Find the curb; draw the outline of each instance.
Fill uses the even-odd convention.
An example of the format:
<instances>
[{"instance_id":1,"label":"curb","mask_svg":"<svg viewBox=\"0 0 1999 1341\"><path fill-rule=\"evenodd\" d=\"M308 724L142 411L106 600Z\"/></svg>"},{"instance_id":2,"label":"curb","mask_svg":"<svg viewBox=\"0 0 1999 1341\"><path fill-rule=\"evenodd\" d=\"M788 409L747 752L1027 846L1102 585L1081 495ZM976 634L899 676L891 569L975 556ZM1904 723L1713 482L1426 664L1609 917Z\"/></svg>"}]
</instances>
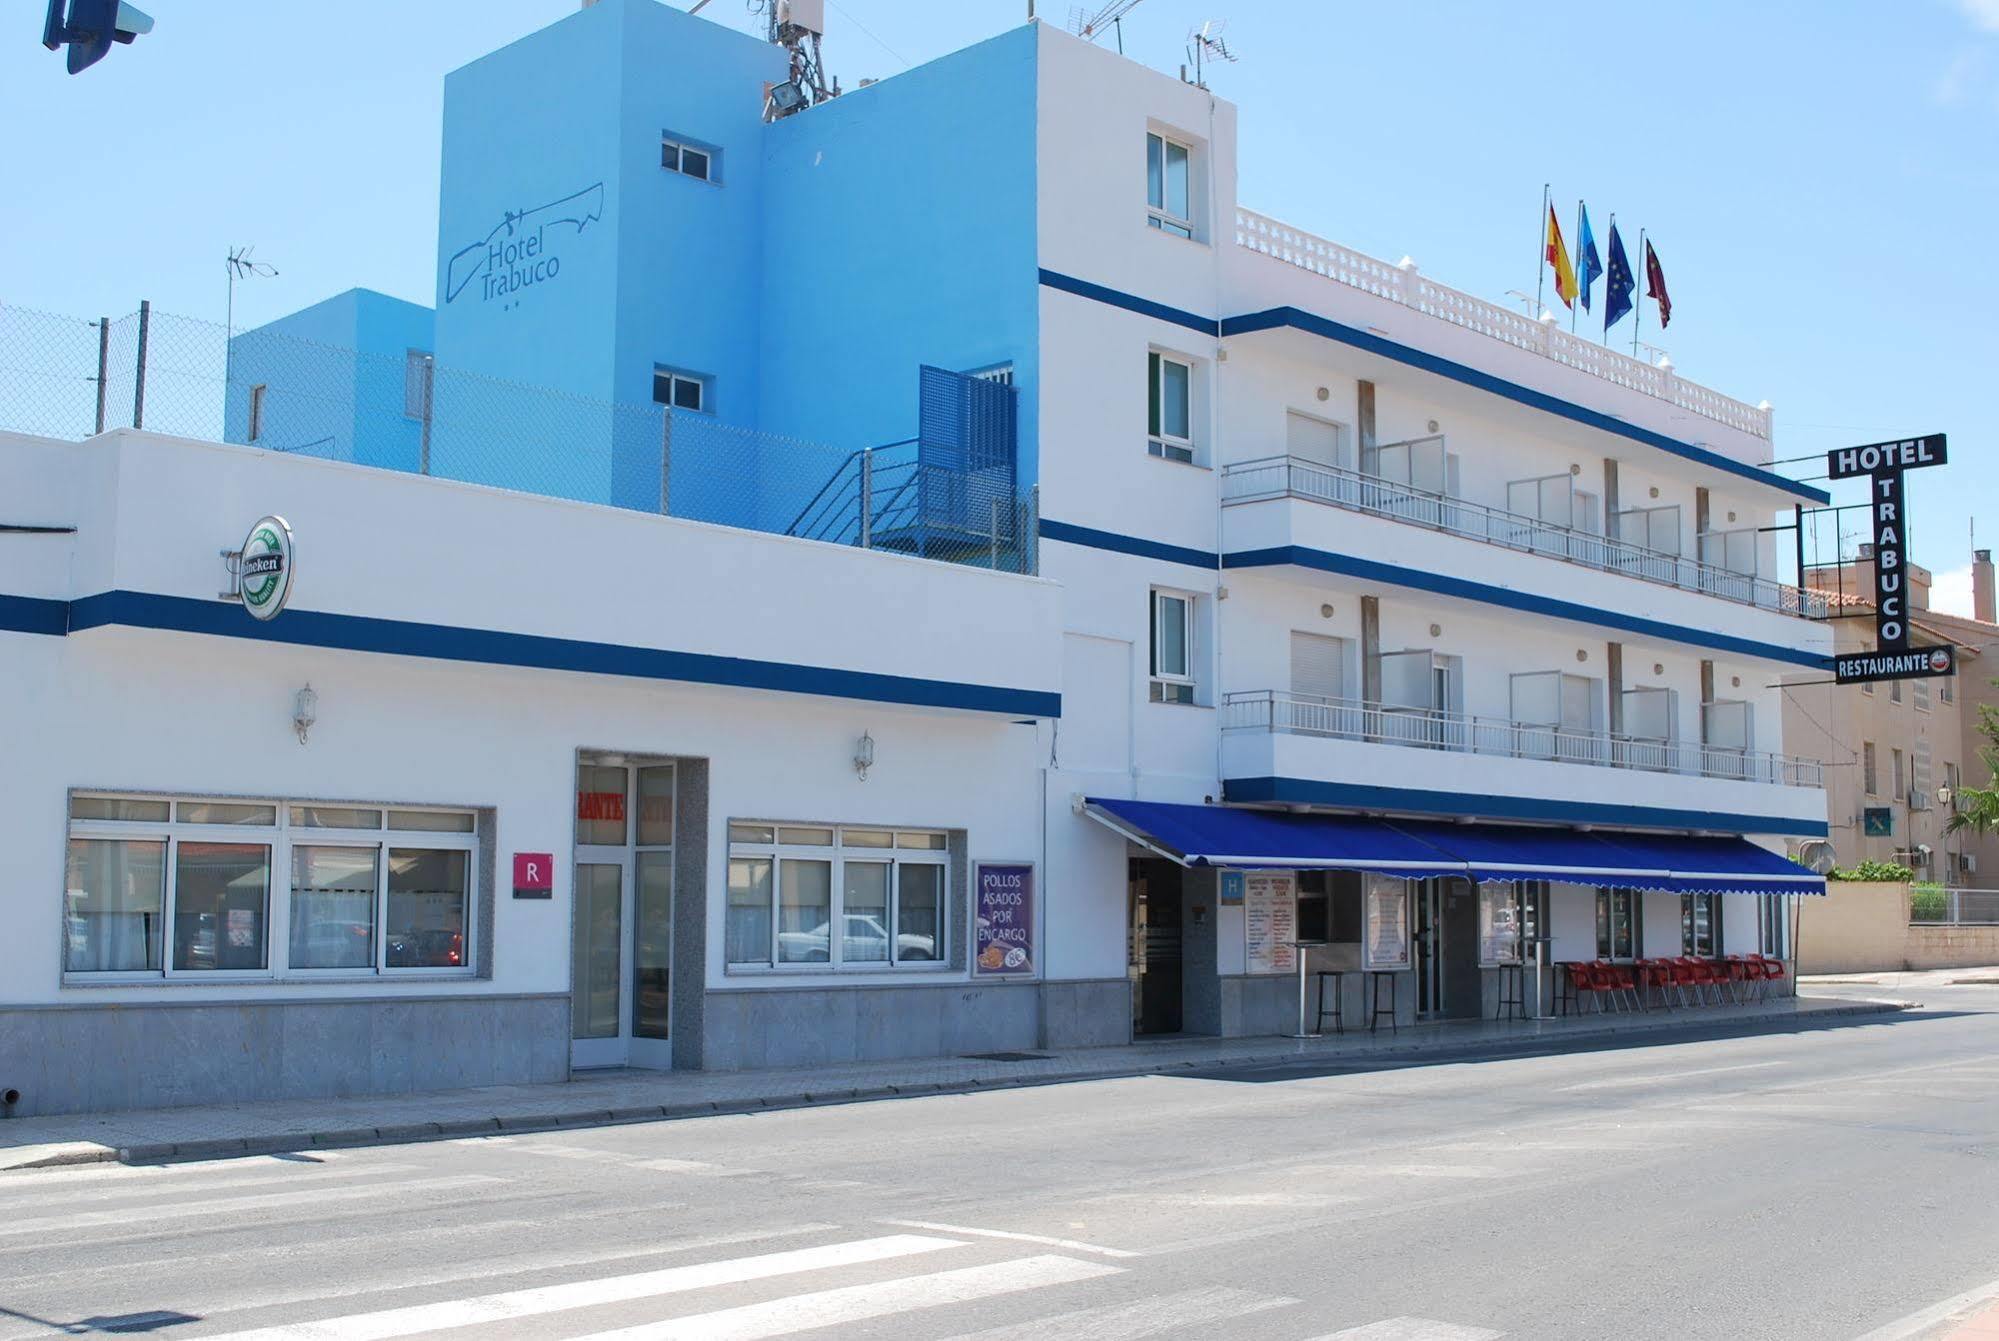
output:
<instances>
[{"instance_id":1,"label":"curb","mask_svg":"<svg viewBox=\"0 0 1999 1341\"><path fill-rule=\"evenodd\" d=\"M223 1137L111 1147L88 1141L20 1148L44 1153L16 1163L0 1150L0 1172L101 1163L150 1164L299 1151L303 1149L397 1144L574 1128L623 1125L848 1104L899 1098L938 1096L1241 1067L1352 1063L1356 1071L1384 1069L1414 1057L1443 1056L1472 1060L1538 1052L1547 1046L1641 1037L1673 1027L1669 1017L1652 1026L1600 1027L1554 1036L1484 1041L1455 1049L1424 1041L1382 1048L1354 1057L1298 1051L1273 1055L1261 1052L1198 1060L1172 1059L1138 1065L1072 1068L1059 1072L950 1081L892 1083L730 1099L617 1108L583 1108L557 1113L507 1114L454 1120L305 1130L246 1137ZM1922 1003L1904 999L1873 998L1814 1009L1810 1016L1762 1017L1732 1022L1725 1017L1689 1022L1691 1029L1736 1023L1749 1026L1775 1019L1787 1022L1894 1014L1916 1008Z\"/></svg>"}]
</instances>

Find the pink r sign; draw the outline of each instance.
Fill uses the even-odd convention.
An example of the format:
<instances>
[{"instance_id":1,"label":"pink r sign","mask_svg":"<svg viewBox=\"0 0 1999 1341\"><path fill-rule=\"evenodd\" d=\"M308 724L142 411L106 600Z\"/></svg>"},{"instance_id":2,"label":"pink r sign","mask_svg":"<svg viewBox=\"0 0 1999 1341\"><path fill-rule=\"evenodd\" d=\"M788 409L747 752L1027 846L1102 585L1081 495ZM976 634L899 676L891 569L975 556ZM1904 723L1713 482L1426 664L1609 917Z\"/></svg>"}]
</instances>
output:
<instances>
[{"instance_id":1,"label":"pink r sign","mask_svg":"<svg viewBox=\"0 0 1999 1341\"><path fill-rule=\"evenodd\" d=\"M515 853L513 859L513 894L515 898L536 899L548 899L552 897L553 853Z\"/></svg>"}]
</instances>

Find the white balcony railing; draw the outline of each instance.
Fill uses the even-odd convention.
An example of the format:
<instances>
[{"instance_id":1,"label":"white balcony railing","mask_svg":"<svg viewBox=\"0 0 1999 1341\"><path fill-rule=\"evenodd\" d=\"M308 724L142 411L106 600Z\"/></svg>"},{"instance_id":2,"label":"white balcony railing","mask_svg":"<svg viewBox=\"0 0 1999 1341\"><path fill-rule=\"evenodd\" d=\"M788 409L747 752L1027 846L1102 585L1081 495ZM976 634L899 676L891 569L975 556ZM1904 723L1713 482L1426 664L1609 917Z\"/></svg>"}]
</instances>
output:
<instances>
[{"instance_id":1,"label":"white balcony railing","mask_svg":"<svg viewBox=\"0 0 1999 1341\"><path fill-rule=\"evenodd\" d=\"M1767 406L1752 406L1676 376L1670 368L1650 364L1526 315L1427 279L1413 264L1394 265L1240 207L1236 212L1236 241L1241 246L1512 346L1544 356L1615 385L1652 396L1767 441L1772 437L1772 414Z\"/></svg>"},{"instance_id":2,"label":"white balcony railing","mask_svg":"<svg viewBox=\"0 0 1999 1341\"><path fill-rule=\"evenodd\" d=\"M1500 546L1786 614L1822 620L1830 613L1828 594L1650 549L1626 542L1300 458L1272 457L1225 466L1223 473L1224 506L1291 497L1378 516Z\"/></svg>"},{"instance_id":3,"label":"white balcony railing","mask_svg":"<svg viewBox=\"0 0 1999 1341\"><path fill-rule=\"evenodd\" d=\"M1669 740L1653 740L1419 708L1407 708L1269 690L1225 694L1220 720L1223 731L1261 731L1515 758L1811 788L1824 787L1820 761L1764 752Z\"/></svg>"}]
</instances>

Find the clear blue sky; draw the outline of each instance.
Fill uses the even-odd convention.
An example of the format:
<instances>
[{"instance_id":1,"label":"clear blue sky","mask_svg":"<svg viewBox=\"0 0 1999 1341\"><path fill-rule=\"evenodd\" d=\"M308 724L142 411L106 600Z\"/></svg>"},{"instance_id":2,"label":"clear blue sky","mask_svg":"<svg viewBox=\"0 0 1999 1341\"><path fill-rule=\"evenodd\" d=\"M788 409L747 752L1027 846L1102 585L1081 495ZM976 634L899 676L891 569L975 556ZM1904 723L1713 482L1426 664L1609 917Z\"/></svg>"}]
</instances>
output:
<instances>
[{"instance_id":1,"label":"clear blue sky","mask_svg":"<svg viewBox=\"0 0 1999 1341\"><path fill-rule=\"evenodd\" d=\"M1582 195L1602 236L1610 214L1653 235L1670 278L1676 320L1659 342L1683 375L1749 401L1774 402L1783 457L1910 432L1949 431L1953 466L1910 476L1917 559L1944 575L1968 562L1967 518L1999 493L1994 396L1999 279L1992 252L1999 191L1999 0L1571 6L1550 10L1483 2L1366 5L1340 0L1145 0L1123 26L1126 53L1157 68L1177 69L1190 27L1221 16L1241 63L1212 70L1210 86L1240 106L1242 203L1390 260L1412 255L1433 278L1490 298L1534 284L1541 183L1551 180L1566 221ZM238 325L256 324L357 284L432 301L442 79L447 71L570 12L576 0L345 0L331 5L235 0L142 0L157 29L76 78L38 44L41 4L15 0L0 39L0 301L84 316L127 313L145 296L162 309L221 320L226 246L249 242L282 273L238 289ZM1026 0L829 0L828 64L846 84L883 77L1024 21ZM712 0L703 15L755 31L743 0ZM1999 545L1999 507L1988 507L1979 543ZM1044 20L1067 23L1067 0L1042 0Z\"/></svg>"}]
</instances>

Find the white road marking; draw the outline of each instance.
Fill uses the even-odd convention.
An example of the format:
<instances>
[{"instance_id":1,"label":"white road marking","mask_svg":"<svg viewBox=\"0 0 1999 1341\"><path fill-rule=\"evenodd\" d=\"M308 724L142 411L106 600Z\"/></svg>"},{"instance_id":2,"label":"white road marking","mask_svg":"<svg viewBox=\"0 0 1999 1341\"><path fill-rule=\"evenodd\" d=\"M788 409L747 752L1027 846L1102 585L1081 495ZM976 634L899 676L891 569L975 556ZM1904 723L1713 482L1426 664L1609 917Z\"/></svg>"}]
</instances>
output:
<instances>
[{"instance_id":1,"label":"white road marking","mask_svg":"<svg viewBox=\"0 0 1999 1341\"><path fill-rule=\"evenodd\" d=\"M1083 1251L1113 1258L1135 1258L1144 1256L1145 1252L1115 1248L1070 1239L1019 1232L979 1228L903 1219L883 1219L881 1223L903 1227L980 1237L1026 1242L1078 1251Z\"/></svg>"},{"instance_id":2,"label":"white road marking","mask_svg":"<svg viewBox=\"0 0 1999 1341\"><path fill-rule=\"evenodd\" d=\"M1212 1287L1150 1297L1130 1303L1100 1306L954 1336L947 1341L1042 1341L1055 1336L1086 1337L1091 1341L1133 1341L1182 1328L1222 1323L1251 1314L1299 1304L1300 1300L1225 1287Z\"/></svg>"},{"instance_id":3,"label":"white road marking","mask_svg":"<svg viewBox=\"0 0 1999 1341\"><path fill-rule=\"evenodd\" d=\"M1356 1203L1360 1198L1354 1195L1274 1192L1236 1194L1214 1193L1126 1193L1094 1199L1100 1201L1136 1201L1152 1206L1166 1205L1212 1209L1245 1208L1319 1208Z\"/></svg>"},{"instance_id":4,"label":"white road marking","mask_svg":"<svg viewBox=\"0 0 1999 1341\"><path fill-rule=\"evenodd\" d=\"M1906 1341L1959 1314L1999 1296L1999 1280L1994 1280L1884 1325L1861 1336L1855 1341Z\"/></svg>"},{"instance_id":5,"label":"white road marking","mask_svg":"<svg viewBox=\"0 0 1999 1341\"><path fill-rule=\"evenodd\" d=\"M575 1341L755 1341L925 1309L1071 1283L1120 1272L1122 1268L1053 1255L1048 1255L801 1294L781 1299L592 1334Z\"/></svg>"},{"instance_id":6,"label":"white road marking","mask_svg":"<svg viewBox=\"0 0 1999 1341\"><path fill-rule=\"evenodd\" d=\"M316 1184L329 1180L374 1176L378 1174L407 1174L419 1167L402 1163L320 1170L307 1166L297 1166L290 1172L246 1170L241 1174L220 1171L195 1178L145 1180L135 1184L101 1185L26 1197L4 1196L4 1205L10 1214L23 1208L46 1205L74 1205L78 1203L175 1194L183 1192L234 1191L243 1188L312 1180Z\"/></svg>"},{"instance_id":7,"label":"white road marking","mask_svg":"<svg viewBox=\"0 0 1999 1341\"><path fill-rule=\"evenodd\" d=\"M1506 1334L1501 1331L1404 1316L1339 1331L1317 1339L1317 1341L1495 1341Z\"/></svg>"},{"instance_id":8,"label":"white road marking","mask_svg":"<svg viewBox=\"0 0 1999 1341\"><path fill-rule=\"evenodd\" d=\"M1663 1086L1685 1078L1767 1068L1786 1064L1785 1060L1771 1060L1759 1062L1668 1072L1660 1072L1641 1075L1590 1081L1553 1088L1553 1092L1565 1093L1638 1086Z\"/></svg>"},{"instance_id":9,"label":"white road marking","mask_svg":"<svg viewBox=\"0 0 1999 1341\"><path fill-rule=\"evenodd\" d=\"M66 1215L0 1220L0 1236L14 1236L220 1214L232 1215L247 1211L368 1198L381 1199L392 1194L442 1191L500 1182L497 1178L480 1175L466 1175L382 1184L323 1188L138 1206Z\"/></svg>"},{"instance_id":10,"label":"white road marking","mask_svg":"<svg viewBox=\"0 0 1999 1341\"><path fill-rule=\"evenodd\" d=\"M875 1262L962 1246L962 1241L911 1235L898 1235L540 1287L226 1334L226 1341L379 1341L434 1330L493 1323L606 1304L624 1302L835 1267Z\"/></svg>"},{"instance_id":11,"label":"white road marking","mask_svg":"<svg viewBox=\"0 0 1999 1341\"><path fill-rule=\"evenodd\" d=\"M10 1170L0 1174L0 1187L29 1188L76 1182L126 1182L150 1180L165 1176L186 1176L198 1172L273 1167L303 1169L338 1159L343 1152L325 1149L303 1157L263 1156L243 1156L227 1159L180 1162L169 1164L128 1165L112 1162L45 1169Z\"/></svg>"}]
</instances>

